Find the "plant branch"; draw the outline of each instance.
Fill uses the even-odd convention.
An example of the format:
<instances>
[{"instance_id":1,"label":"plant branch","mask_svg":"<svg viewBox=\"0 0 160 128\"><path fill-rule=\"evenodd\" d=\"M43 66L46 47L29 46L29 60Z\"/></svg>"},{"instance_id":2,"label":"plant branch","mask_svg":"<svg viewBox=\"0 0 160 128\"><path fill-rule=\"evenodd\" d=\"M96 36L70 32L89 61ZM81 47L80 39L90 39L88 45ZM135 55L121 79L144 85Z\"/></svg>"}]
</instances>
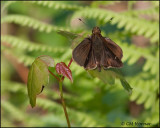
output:
<instances>
[{"instance_id":1,"label":"plant branch","mask_svg":"<svg viewBox=\"0 0 160 128\"><path fill-rule=\"evenodd\" d=\"M71 57L70 63L69 61L68 68L69 68L73 60L72 59Z\"/></svg>"},{"instance_id":2,"label":"plant branch","mask_svg":"<svg viewBox=\"0 0 160 128\"><path fill-rule=\"evenodd\" d=\"M48 70L51 75L53 75L60 83L60 79L53 73L49 70Z\"/></svg>"},{"instance_id":3,"label":"plant branch","mask_svg":"<svg viewBox=\"0 0 160 128\"><path fill-rule=\"evenodd\" d=\"M68 115L66 108L66 107L63 97L63 92L62 85L62 81L59 81L59 85L60 93L61 100L64 111L66 118L68 126L69 127L71 127Z\"/></svg>"},{"instance_id":4,"label":"plant branch","mask_svg":"<svg viewBox=\"0 0 160 128\"><path fill-rule=\"evenodd\" d=\"M59 78L48 69L48 70L51 74L52 75L59 81L59 85L60 93L61 100L64 111L65 115L67 121L68 127L71 127L68 115L66 108L65 102L63 96L63 94L62 83L65 77L63 75L61 79ZM68 65L68 69L69 68L73 60L72 61L72 57Z\"/></svg>"}]
</instances>

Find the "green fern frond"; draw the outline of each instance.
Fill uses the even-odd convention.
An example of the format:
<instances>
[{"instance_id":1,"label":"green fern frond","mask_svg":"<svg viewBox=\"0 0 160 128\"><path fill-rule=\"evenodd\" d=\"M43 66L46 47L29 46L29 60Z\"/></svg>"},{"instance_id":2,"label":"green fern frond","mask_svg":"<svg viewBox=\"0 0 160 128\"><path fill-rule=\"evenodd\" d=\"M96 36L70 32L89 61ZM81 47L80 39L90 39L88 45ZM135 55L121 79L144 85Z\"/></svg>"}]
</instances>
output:
<instances>
[{"instance_id":1,"label":"green fern frond","mask_svg":"<svg viewBox=\"0 0 160 128\"><path fill-rule=\"evenodd\" d=\"M17 2L15 1L8 1L4 3L4 1L1 6L2 6L1 9L1 15L3 13L5 9L13 3Z\"/></svg>"},{"instance_id":2,"label":"green fern frond","mask_svg":"<svg viewBox=\"0 0 160 128\"><path fill-rule=\"evenodd\" d=\"M159 67L158 69L159 62L158 59L159 61L158 57L159 58L158 54L155 56L151 54L148 50L143 48L137 47L134 45L130 44L130 45L126 43L121 43L119 40L115 39L114 41L122 48L124 55L122 59L123 62L126 61L128 62L128 65L132 65L133 64L141 57L147 58L146 59L146 61L143 67L143 70L146 71L150 70L152 74L157 74L159 70L158 71ZM154 67L153 65L154 62Z\"/></svg>"},{"instance_id":3,"label":"green fern frond","mask_svg":"<svg viewBox=\"0 0 160 128\"><path fill-rule=\"evenodd\" d=\"M22 63L26 66L30 66L33 62L35 58L36 57L34 57L27 55L23 54L25 53L20 54L15 52L15 51L12 50L7 48L8 47L2 46L3 49L0 50L3 50L3 53L14 56L15 57L16 57L19 63ZM60 62L61 60L61 58L60 60L58 56L58 58L54 57L54 61L56 62ZM76 70L79 71L79 70L80 69ZM65 60L64 61L65 63Z\"/></svg>"},{"instance_id":4,"label":"green fern frond","mask_svg":"<svg viewBox=\"0 0 160 128\"><path fill-rule=\"evenodd\" d=\"M159 100L156 100L156 101L154 109L152 109L151 115L147 117L146 121L144 122L149 122L153 125L155 125L159 123Z\"/></svg>"},{"instance_id":5,"label":"green fern frond","mask_svg":"<svg viewBox=\"0 0 160 128\"><path fill-rule=\"evenodd\" d=\"M133 88L134 88L131 96L130 99L132 101L137 100L135 101L139 104L145 103L144 104L145 109L153 108L155 106L155 102L157 97L157 93L159 93L157 91L159 83L158 84L158 79L157 81L154 79L150 80L146 80L144 79L148 79L144 77L146 76L144 75L147 73L143 73L141 74L136 77L132 78L132 80L130 80L130 82L133 86Z\"/></svg>"},{"instance_id":6,"label":"green fern frond","mask_svg":"<svg viewBox=\"0 0 160 128\"><path fill-rule=\"evenodd\" d=\"M33 62L35 58L30 56L25 55L21 54L23 55L15 55L18 59L18 62L21 63L22 63L26 66L30 66ZM18 58L18 57L19 57L20 58Z\"/></svg>"},{"instance_id":7,"label":"green fern frond","mask_svg":"<svg viewBox=\"0 0 160 128\"><path fill-rule=\"evenodd\" d=\"M72 10L83 9L84 7L76 5L72 5L68 4L63 1L32 1L32 3L36 3L36 4L51 8L57 9L61 9Z\"/></svg>"},{"instance_id":8,"label":"green fern frond","mask_svg":"<svg viewBox=\"0 0 160 128\"><path fill-rule=\"evenodd\" d=\"M122 48L124 52L125 53L129 53L124 55L123 60L124 61L128 60L128 64L130 65L134 63L142 56L146 58L148 60L143 68L144 71L146 71L150 69L153 74L156 74L158 70L157 71L158 63L158 55L156 58L150 54L144 49L138 48L133 45L129 45L126 43L121 43L117 40L116 42L118 45L119 43ZM22 40L18 38L12 36L4 35L6 36L2 36L1 40L2 42L6 42L10 44L14 47L16 48L20 48L29 51L35 51L52 52L61 52L63 53L64 51L68 52L63 54L61 59L63 58L64 61L70 59L71 57L71 50L69 50L69 51L64 48L55 48L47 46L45 46L34 43L27 41ZM25 56L21 56L23 57L19 57L20 62L24 62L26 66L27 65L30 65L33 59L33 58L31 59ZM151 65L153 64L154 61L155 66ZM136 50L136 51L134 50L135 48ZM59 60L58 60L56 61L61 61ZM78 71L77 71L75 72L80 72ZM80 71L81 73L81 70Z\"/></svg>"},{"instance_id":9,"label":"green fern frond","mask_svg":"<svg viewBox=\"0 0 160 128\"><path fill-rule=\"evenodd\" d=\"M4 47L3 52L5 54L10 55L16 57L19 63L22 63L26 66L30 66L33 62L35 58L35 57L28 56L23 54L16 54L16 53L12 51L7 48Z\"/></svg>"},{"instance_id":10,"label":"green fern frond","mask_svg":"<svg viewBox=\"0 0 160 128\"><path fill-rule=\"evenodd\" d=\"M16 56L16 60L17 59L19 63L22 63L26 66L30 66L33 62L35 58L36 57L34 57L27 55L23 54L25 53L20 54L16 53L16 52L9 49L4 46L3 47L3 53L14 56L15 58ZM73 68L73 71L79 72L78 71L83 69L77 68L79 66L75 66L77 67ZM59 58L54 57L54 61L56 62L60 62L62 60L58 57ZM64 62L66 61L65 59Z\"/></svg>"},{"instance_id":11,"label":"green fern frond","mask_svg":"<svg viewBox=\"0 0 160 128\"><path fill-rule=\"evenodd\" d=\"M151 8L143 10L130 10L132 11L123 12L123 14L130 16L131 15L136 16L145 15L143 14L147 15L156 17L154 19L157 21L159 21L159 16L158 18L159 14L159 9L157 8L151 7Z\"/></svg>"},{"instance_id":12,"label":"green fern frond","mask_svg":"<svg viewBox=\"0 0 160 128\"><path fill-rule=\"evenodd\" d=\"M102 122L102 119L98 119L98 116L97 119L93 119L95 118L91 116L88 115L90 114L84 114L86 113L75 111L77 110L69 109L68 107L67 111L68 109L68 113L70 116L71 123L72 121L75 122L77 124L81 124L81 126L86 126L84 127L90 126L91 126L91 125L95 127L95 126L99 126L99 124L101 124L101 127L102 126L106 126L101 123L98 122ZM50 111L54 111L55 115L57 112L59 116L60 114L64 119L64 114L62 108L61 108L62 106L56 103L46 99L38 98L37 101L37 105L41 107ZM105 125L107 123L105 122L104 122Z\"/></svg>"},{"instance_id":13,"label":"green fern frond","mask_svg":"<svg viewBox=\"0 0 160 128\"><path fill-rule=\"evenodd\" d=\"M62 55L60 60L58 61L62 60L66 61L64 60L70 60L72 56L72 50L70 49L68 50L66 50L64 54L63 52L63 55Z\"/></svg>"},{"instance_id":14,"label":"green fern frond","mask_svg":"<svg viewBox=\"0 0 160 128\"><path fill-rule=\"evenodd\" d=\"M117 40L116 42L121 46L124 52L125 53L129 53L124 55L126 56L123 57L123 61L129 60L128 63L130 65L134 63L142 56L146 58L147 60L147 61L143 69L146 71L150 69L153 69L150 71L154 74L155 73L157 73L158 57L151 56L145 49L138 48L133 45L127 45L127 43L121 43ZM60 59L62 59L63 57L64 61L69 59L70 57L71 59L71 50L69 50L69 51L64 48L53 48L48 46L44 46L34 43L33 43L26 41L20 39L12 36L4 35L6 36L2 36L1 40L3 41L1 42L6 42L10 44L14 47L16 48L20 48L29 51L35 51L52 52L62 52L66 51L68 53L64 53L64 56ZM26 57L19 57L20 62L23 62L25 59L25 64L28 65L29 65L32 59L26 59ZM152 64L154 61L155 66L152 66ZM136 50L136 51L134 50L135 48ZM28 60L30 61L27 61Z\"/></svg>"},{"instance_id":15,"label":"green fern frond","mask_svg":"<svg viewBox=\"0 0 160 128\"><path fill-rule=\"evenodd\" d=\"M156 55L155 55L154 60L152 56L151 58L151 55L149 55L145 64L143 67L143 71L147 71L150 70L151 74L156 74L158 77L159 71L159 52L158 50ZM154 67L153 65L154 63Z\"/></svg>"},{"instance_id":16,"label":"green fern frond","mask_svg":"<svg viewBox=\"0 0 160 128\"><path fill-rule=\"evenodd\" d=\"M75 62L71 67L71 71L72 69L75 75L76 76L77 76L85 72L85 69L84 71L83 67L78 66Z\"/></svg>"},{"instance_id":17,"label":"green fern frond","mask_svg":"<svg viewBox=\"0 0 160 128\"><path fill-rule=\"evenodd\" d=\"M151 74L159 74L159 63L157 62L155 64L154 61L150 60L148 60L144 63L146 64L143 66L143 71L147 71L150 70ZM157 60L158 61L158 57L157 58L156 56ZM154 66L153 64L154 63Z\"/></svg>"},{"instance_id":18,"label":"green fern frond","mask_svg":"<svg viewBox=\"0 0 160 128\"><path fill-rule=\"evenodd\" d=\"M62 1L21 1L19 2L29 3L33 4L32 3L44 6L45 7L56 9L60 9L58 10L62 9L71 10L83 9L84 7L76 5L71 5ZM10 5L13 3L18 2L20 1L7 1L4 3L3 10L4 10Z\"/></svg>"},{"instance_id":19,"label":"green fern frond","mask_svg":"<svg viewBox=\"0 0 160 128\"><path fill-rule=\"evenodd\" d=\"M57 47L59 48L43 45L42 45L28 41L23 40L19 38L9 35L2 35L1 40L3 42L5 42L11 45L12 47L17 48L18 48L32 52L30 51L36 51L49 52L53 52L57 53L55 52L60 52L60 53L65 51L66 49L61 47Z\"/></svg>"},{"instance_id":20,"label":"green fern frond","mask_svg":"<svg viewBox=\"0 0 160 128\"><path fill-rule=\"evenodd\" d=\"M25 114L23 113L18 109L13 106L10 102L4 100L0 101L3 103L1 105L2 109L3 109L11 114L9 115L20 121L23 121L25 118ZM16 115L16 116L15 117L15 115Z\"/></svg>"},{"instance_id":21,"label":"green fern frond","mask_svg":"<svg viewBox=\"0 0 160 128\"><path fill-rule=\"evenodd\" d=\"M146 53L146 52L143 53L143 52L140 51L143 50L144 51L144 49L138 48L137 47L133 45L129 45L126 43L117 43L120 41L116 40L119 41L116 43L120 44L120 45L122 48L124 53L124 57L122 59L123 61L127 61L128 59L128 64L131 65L135 63L141 56L147 57L144 53ZM136 52L135 50L136 48ZM126 53L128 54L125 54Z\"/></svg>"},{"instance_id":22,"label":"green fern frond","mask_svg":"<svg viewBox=\"0 0 160 128\"><path fill-rule=\"evenodd\" d=\"M119 28L123 28L123 26L125 30L134 34L141 35L145 36L146 37L151 39L151 42L155 43L159 42L159 35L158 37L159 32L157 27L158 25L158 23L153 23L149 21L144 20L142 19L140 20L136 18L126 15L119 13L121 14L118 14L114 12L106 10L93 8L87 8L85 9L74 12L76 13L73 16L73 18L82 16L88 18L92 18L100 21L106 23L112 18L111 24L117 24L118 29Z\"/></svg>"},{"instance_id":23,"label":"green fern frond","mask_svg":"<svg viewBox=\"0 0 160 128\"><path fill-rule=\"evenodd\" d=\"M40 21L30 17L22 15L9 15L4 17L1 20L1 24L6 23L14 23L19 25L24 26L30 27L41 32L44 32L49 33L53 31L57 31L59 30L73 32L78 30L73 29L75 30L73 30L70 28L59 27L52 25L50 25L46 23Z\"/></svg>"},{"instance_id":24,"label":"green fern frond","mask_svg":"<svg viewBox=\"0 0 160 128\"><path fill-rule=\"evenodd\" d=\"M24 84L19 83L11 81L4 81L4 79L1 83L2 87L1 85L2 93L6 91L17 92L24 92L22 93L27 94L26 88ZM9 86L12 85L12 87Z\"/></svg>"},{"instance_id":25,"label":"green fern frond","mask_svg":"<svg viewBox=\"0 0 160 128\"><path fill-rule=\"evenodd\" d=\"M94 1L91 3L91 7L99 7L101 5L105 6L109 5L113 5L113 4L121 2L122 1Z\"/></svg>"},{"instance_id":26,"label":"green fern frond","mask_svg":"<svg viewBox=\"0 0 160 128\"><path fill-rule=\"evenodd\" d=\"M36 128L37 126L37 121L38 123L39 121L38 126L43 126L44 123L41 121L38 120L41 118L37 119L35 115L30 115L26 113L27 112L22 110L24 109L17 108L12 104L10 102L3 100L2 101L3 105L2 106L3 111L7 112L9 113L9 117L12 118L13 121L18 120L16 121L21 121L23 122L25 120L27 123L24 122L23 126L24 124L25 128L26 126L31 127L35 126ZM11 127L13 125L15 125L15 124L11 124L11 126L8 127Z\"/></svg>"}]
</instances>

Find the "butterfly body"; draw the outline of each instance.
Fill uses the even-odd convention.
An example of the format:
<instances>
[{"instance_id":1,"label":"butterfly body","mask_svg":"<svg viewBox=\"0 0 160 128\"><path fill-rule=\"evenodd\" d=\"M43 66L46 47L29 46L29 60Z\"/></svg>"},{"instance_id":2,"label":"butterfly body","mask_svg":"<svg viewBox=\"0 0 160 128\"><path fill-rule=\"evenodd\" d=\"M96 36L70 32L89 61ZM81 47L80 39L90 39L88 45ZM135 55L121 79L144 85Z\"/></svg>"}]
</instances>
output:
<instances>
[{"instance_id":1,"label":"butterfly body","mask_svg":"<svg viewBox=\"0 0 160 128\"><path fill-rule=\"evenodd\" d=\"M101 67L105 68L104 69L112 67L117 68L122 67L123 65L121 61L122 56L123 56L121 48L118 45L108 38L106 38L101 35L101 30L98 28L100 27L94 27L92 31L92 33L91 37L86 38L73 50L72 57L75 62L86 69L90 69L89 70L93 69L98 68L99 71L101 71Z\"/></svg>"}]
</instances>

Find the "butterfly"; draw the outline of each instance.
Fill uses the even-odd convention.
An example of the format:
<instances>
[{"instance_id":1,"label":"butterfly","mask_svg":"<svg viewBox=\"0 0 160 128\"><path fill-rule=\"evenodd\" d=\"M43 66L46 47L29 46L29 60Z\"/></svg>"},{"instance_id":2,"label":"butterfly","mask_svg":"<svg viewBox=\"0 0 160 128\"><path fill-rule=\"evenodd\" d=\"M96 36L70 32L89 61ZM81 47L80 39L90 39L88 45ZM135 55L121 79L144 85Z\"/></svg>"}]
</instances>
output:
<instances>
[{"instance_id":1,"label":"butterfly","mask_svg":"<svg viewBox=\"0 0 160 128\"><path fill-rule=\"evenodd\" d=\"M113 68L119 68L123 66L123 64L121 60L123 56L123 52L121 48L114 42L110 39L102 36L101 33L101 31L99 27L94 27L92 30L92 34L91 36L86 38L73 50L72 54L72 58L78 65L82 66L87 70L92 70L97 68L100 73L102 66L104 69Z\"/></svg>"}]
</instances>

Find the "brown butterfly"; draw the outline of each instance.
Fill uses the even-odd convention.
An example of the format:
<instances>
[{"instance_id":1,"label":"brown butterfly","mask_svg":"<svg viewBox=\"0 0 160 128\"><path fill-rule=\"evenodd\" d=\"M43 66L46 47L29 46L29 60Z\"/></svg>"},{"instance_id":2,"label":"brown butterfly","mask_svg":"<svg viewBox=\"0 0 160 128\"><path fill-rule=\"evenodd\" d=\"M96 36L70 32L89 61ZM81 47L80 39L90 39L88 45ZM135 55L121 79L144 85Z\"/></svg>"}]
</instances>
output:
<instances>
[{"instance_id":1,"label":"brown butterfly","mask_svg":"<svg viewBox=\"0 0 160 128\"><path fill-rule=\"evenodd\" d=\"M73 60L79 65L84 67L85 69L89 69L89 70L98 68L98 71L101 71L101 67L103 67L105 69L112 67L115 68L119 68L123 66L123 64L121 61L121 59L123 55L122 49L114 42L110 39L102 36L101 33L101 31L99 27L94 27L92 31L92 35L90 37L86 38L73 50L72 55Z\"/></svg>"}]
</instances>

